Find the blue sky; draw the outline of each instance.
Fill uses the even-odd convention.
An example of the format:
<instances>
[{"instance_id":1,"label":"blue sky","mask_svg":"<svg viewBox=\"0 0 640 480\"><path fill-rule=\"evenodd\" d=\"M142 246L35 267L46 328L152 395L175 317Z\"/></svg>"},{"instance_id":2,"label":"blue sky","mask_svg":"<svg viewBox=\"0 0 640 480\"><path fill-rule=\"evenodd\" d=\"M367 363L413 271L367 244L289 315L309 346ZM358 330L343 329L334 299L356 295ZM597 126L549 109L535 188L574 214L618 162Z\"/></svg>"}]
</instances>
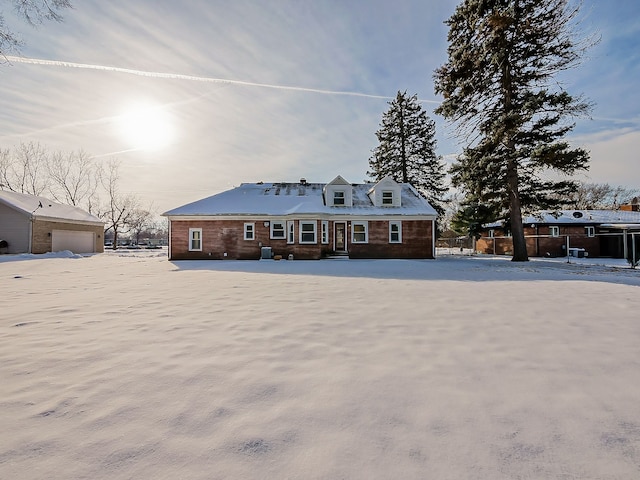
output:
<instances>
[{"instance_id":1,"label":"blue sky","mask_svg":"<svg viewBox=\"0 0 640 480\"><path fill-rule=\"evenodd\" d=\"M339 174L353 182L365 180L369 157L377 142L375 134L389 99L399 90L418 95L437 125L438 153L450 159L461 149L444 120L432 113L440 99L434 94L432 72L446 61L447 29L443 22L454 12L457 0L424 1L420 0L230 1L112 0L108 2L76 1L73 9L64 13L64 23L48 23L34 29L13 19L10 11L3 12L9 24L24 36L23 58L47 60L52 64L17 62L0 66L0 147L7 148L22 142L37 141L53 150L85 150L101 161L117 157L122 163L123 191L136 193L161 212L246 182L265 181L329 181ZM583 30L601 35L601 42L589 51L582 65L561 78L570 93L583 95L595 104L591 119L579 119L570 141L592 152L591 169L584 181L639 188L640 100L637 90L640 77L640 4L637 0L585 1L582 10ZM131 137L133 126L123 127L125 117L141 104L157 108L152 115L170 124L169 143L157 148L138 148Z\"/></svg>"}]
</instances>

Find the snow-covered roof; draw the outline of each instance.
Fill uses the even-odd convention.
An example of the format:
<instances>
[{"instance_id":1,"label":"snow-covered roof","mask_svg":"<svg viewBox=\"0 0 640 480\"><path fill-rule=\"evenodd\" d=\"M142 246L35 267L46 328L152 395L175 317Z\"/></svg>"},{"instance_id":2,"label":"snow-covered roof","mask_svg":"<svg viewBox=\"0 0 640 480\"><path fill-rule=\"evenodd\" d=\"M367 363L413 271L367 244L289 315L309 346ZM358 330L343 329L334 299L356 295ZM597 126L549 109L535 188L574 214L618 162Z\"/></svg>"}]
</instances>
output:
<instances>
[{"instance_id":1,"label":"snow-covered roof","mask_svg":"<svg viewBox=\"0 0 640 480\"><path fill-rule=\"evenodd\" d=\"M53 201L45 197L0 190L0 202L27 215L46 220L67 221L104 225L104 222L97 217L75 206L61 204Z\"/></svg>"},{"instance_id":2,"label":"snow-covered roof","mask_svg":"<svg viewBox=\"0 0 640 480\"><path fill-rule=\"evenodd\" d=\"M164 216L266 215L273 216L285 216L299 214L356 215L407 215L436 216L437 212L409 183L401 184L401 207L375 207L368 194L373 184L352 184L353 206L326 206L323 195L324 183L244 183L237 187L174 209L163 213Z\"/></svg>"},{"instance_id":3,"label":"snow-covered roof","mask_svg":"<svg viewBox=\"0 0 640 480\"><path fill-rule=\"evenodd\" d=\"M545 210L529 216L523 217L523 224L527 225L532 224L536 225L543 224L559 225L566 224L582 225L627 224L640 224L640 212L634 211L612 210L571 210L549 211ZM502 221L499 221L483 225L488 228L504 226Z\"/></svg>"}]
</instances>

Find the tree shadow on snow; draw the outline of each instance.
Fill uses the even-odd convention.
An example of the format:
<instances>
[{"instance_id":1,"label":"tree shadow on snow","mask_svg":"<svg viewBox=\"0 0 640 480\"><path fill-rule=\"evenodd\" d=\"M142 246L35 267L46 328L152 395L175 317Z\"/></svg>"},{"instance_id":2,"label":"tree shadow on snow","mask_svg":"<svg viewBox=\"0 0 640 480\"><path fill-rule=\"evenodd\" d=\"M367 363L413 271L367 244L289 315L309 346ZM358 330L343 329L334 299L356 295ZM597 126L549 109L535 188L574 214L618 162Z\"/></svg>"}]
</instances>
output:
<instances>
[{"instance_id":1,"label":"tree shadow on snow","mask_svg":"<svg viewBox=\"0 0 640 480\"><path fill-rule=\"evenodd\" d=\"M445 256L430 260L410 260L380 259L366 260L342 259L304 260L213 260L181 260L171 261L178 271L238 272L260 274L321 276L428 281L468 281L475 282L498 281L524 281L547 280L564 281L568 280L593 281L640 286L640 270L634 270L624 266L624 260L608 265L602 265L542 259L533 259L528 262L511 262L509 257L502 258L475 256Z\"/></svg>"}]
</instances>

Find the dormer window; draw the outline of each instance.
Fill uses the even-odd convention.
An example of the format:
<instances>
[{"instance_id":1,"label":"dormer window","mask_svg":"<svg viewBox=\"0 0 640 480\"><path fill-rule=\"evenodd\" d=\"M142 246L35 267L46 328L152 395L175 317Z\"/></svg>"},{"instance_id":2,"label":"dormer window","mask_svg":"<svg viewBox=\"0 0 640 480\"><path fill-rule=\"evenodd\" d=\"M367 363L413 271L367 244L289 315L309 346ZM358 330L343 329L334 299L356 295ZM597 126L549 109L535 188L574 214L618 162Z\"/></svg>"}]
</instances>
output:
<instances>
[{"instance_id":1,"label":"dormer window","mask_svg":"<svg viewBox=\"0 0 640 480\"><path fill-rule=\"evenodd\" d=\"M401 207L402 185L398 183L389 176L387 176L375 184L367 193L373 205L377 207Z\"/></svg>"},{"instance_id":2,"label":"dormer window","mask_svg":"<svg viewBox=\"0 0 640 480\"><path fill-rule=\"evenodd\" d=\"M324 186L323 191L324 200L327 206L348 207L353 207L353 190L352 185L339 175L336 178Z\"/></svg>"}]
</instances>

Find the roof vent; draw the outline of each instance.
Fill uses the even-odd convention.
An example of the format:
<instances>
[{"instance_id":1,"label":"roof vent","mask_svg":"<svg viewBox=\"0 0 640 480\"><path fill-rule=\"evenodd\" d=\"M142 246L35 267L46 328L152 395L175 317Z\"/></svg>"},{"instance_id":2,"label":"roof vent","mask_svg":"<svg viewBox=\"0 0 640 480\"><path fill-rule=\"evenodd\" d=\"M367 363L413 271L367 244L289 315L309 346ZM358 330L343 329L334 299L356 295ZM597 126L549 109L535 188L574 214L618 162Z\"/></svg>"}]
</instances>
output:
<instances>
[{"instance_id":1,"label":"roof vent","mask_svg":"<svg viewBox=\"0 0 640 480\"><path fill-rule=\"evenodd\" d=\"M304 178L300 178L300 182L298 182L302 185L306 185L307 183L307 182L306 178L302 177Z\"/></svg>"},{"instance_id":2,"label":"roof vent","mask_svg":"<svg viewBox=\"0 0 640 480\"><path fill-rule=\"evenodd\" d=\"M576 218L581 218L583 217L583 213L578 211L574 211L573 213L573 217Z\"/></svg>"}]
</instances>

